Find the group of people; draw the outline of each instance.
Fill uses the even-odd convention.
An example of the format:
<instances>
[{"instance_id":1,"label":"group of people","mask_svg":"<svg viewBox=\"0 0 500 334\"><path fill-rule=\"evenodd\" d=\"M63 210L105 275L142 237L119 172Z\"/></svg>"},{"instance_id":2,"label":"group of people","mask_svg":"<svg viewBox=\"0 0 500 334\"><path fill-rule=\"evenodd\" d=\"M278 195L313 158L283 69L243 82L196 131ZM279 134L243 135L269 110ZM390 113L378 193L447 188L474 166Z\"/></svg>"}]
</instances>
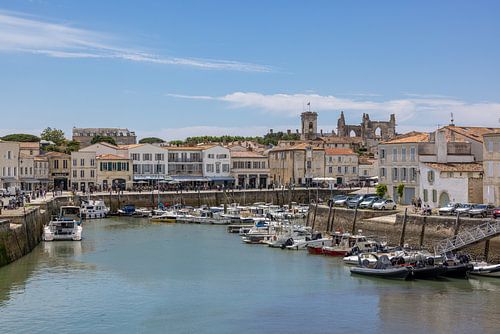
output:
<instances>
[{"instance_id":1,"label":"group of people","mask_svg":"<svg viewBox=\"0 0 500 334\"><path fill-rule=\"evenodd\" d=\"M417 200L414 196L412 199L412 205L414 214L415 213L419 213L423 215L430 215L432 214L432 210L428 204L424 204L419 196Z\"/></svg>"}]
</instances>

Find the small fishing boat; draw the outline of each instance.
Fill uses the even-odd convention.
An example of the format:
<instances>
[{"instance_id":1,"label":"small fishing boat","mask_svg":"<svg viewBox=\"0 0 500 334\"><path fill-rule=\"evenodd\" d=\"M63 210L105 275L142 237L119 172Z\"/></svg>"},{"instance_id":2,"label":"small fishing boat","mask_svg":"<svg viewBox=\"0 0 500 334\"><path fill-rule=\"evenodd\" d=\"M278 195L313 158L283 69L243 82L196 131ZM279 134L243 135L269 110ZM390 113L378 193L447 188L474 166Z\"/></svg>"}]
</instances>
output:
<instances>
[{"instance_id":1,"label":"small fishing boat","mask_svg":"<svg viewBox=\"0 0 500 334\"><path fill-rule=\"evenodd\" d=\"M411 277L414 279L435 279L442 275L446 273L447 269L445 266L439 265L428 265L422 264L424 265L419 265L411 266Z\"/></svg>"},{"instance_id":2,"label":"small fishing boat","mask_svg":"<svg viewBox=\"0 0 500 334\"><path fill-rule=\"evenodd\" d=\"M132 216L135 212L135 206L131 204L127 204L129 205L125 205L123 208L118 210L118 214L124 216Z\"/></svg>"},{"instance_id":3,"label":"small fishing boat","mask_svg":"<svg viewBox=\"0 0 500 334\"><path fill-rule=\"evenodd\" d=\"M176 223L178 217L176 213L175 215L175 212L168 212L168 211L162 214L150 217L150 221L153 222L160 223Z\"/></svg>"},{"instance_id":4,"label":"small fishing boat","mask_svg":"<svg viewBox=\"0 0 500 334\"><path fill-rule=\"evenodd\" d=\"M470 274L479 276L496 277L500 277L500 264L489 264L485 262L472 262L473 268L470 272Z\"/></svg>"},{"instance_id":5,"label":"small fishing boat","mask_svg":"<svg viewBox=\"0 0 500 334\"><path fill-rule=\"evenodd\" d=\"M151 214L151 210L147 208L137 208L133 214L134 216L139 217L149 217L153 214Z\"/></svg>"},{"instance_id":6,"label":"small fishing boat","mask_svg":"<svg viewBox=\"0 0 500 334\"><path fill-rule=\"evenodd\" d=\"M362 260L364 261L359 260L359 266L350 269L351 274L361 275L374 277L392 279L407 279L410 274L410 268L406 267L399 267L401 266L394 267L388 257L385 255L378 257L372 254L377 260L374 265L369 264L368 261Z\"/></svg>"}]
</instances>

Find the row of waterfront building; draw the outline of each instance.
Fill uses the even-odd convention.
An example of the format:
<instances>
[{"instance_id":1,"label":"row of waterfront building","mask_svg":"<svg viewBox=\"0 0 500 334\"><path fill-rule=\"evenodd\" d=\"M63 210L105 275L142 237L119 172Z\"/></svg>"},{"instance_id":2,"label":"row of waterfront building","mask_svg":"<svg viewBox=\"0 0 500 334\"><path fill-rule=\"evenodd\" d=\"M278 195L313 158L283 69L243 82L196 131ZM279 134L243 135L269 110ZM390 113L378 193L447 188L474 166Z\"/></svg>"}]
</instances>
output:
<instances>
[{"instance_id":1,"label":"row of waterfront building","mask_svg":"<svg viewBox=\"0 0 500 334\"><path fill-rule=\"evenodd\" d=\"M17 187L27 190L43 187L48 189L105 190L112 188L128 189L143 185L155 186L182 185L196 187L221 185L248 188L262 188L270 186L335 185L379 182L387 185L389 196L406 204L417 198L434 208L449 202L500 204L500 128L482 127L444 126L431 133L415 132L399 135L395 132L395 119L392 114L388 122L371 121L365 113L360 125L346 125L343 113L339 119L337 133L317 131L317 113L308 111L301 115L302 127L300 139L280 142L271 148L252 142L243 142L181 146L135 144L135 133L125 129L73 129L73 139L83 138L81 150L69 154L41 151L38 143L0 142L0 188ZM89 138L96 134L113 136L119 144L115 146L107 143L90 144ZM398 198L397 187L404 186L402 198Z\"/></svg>"}]
</instances>

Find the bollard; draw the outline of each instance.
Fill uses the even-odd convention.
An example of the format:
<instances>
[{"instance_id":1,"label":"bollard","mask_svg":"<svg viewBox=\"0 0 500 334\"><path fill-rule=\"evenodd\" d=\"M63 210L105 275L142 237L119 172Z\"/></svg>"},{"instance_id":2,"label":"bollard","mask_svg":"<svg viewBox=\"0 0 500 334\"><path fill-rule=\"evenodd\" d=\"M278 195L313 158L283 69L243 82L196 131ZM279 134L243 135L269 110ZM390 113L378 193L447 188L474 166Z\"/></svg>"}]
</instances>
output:
<instances>
[{"instance_id":1,"label":"bollard","mask_svg":"<svg viewBox=\"0 0 500 334\"><path fill-rule=\"evenodd\" d=\"M427 217L425 215L423 218L422 230L421 228L420 238L419 247L422 248L423 246L425 230Z\"/></svg>"},{"instance_id":2,"label":"bollard","mask_svg":"<svg viewBox=\"0 0 500 334\"><path fill-rule=\"evenodd\" d=\"M403 224L401 234L399 246L400 244L401 248L404 244L405 234L406 225L407 221L407 208L405 208L405 211L403 220Z\"/></svg>"}]
</instances>

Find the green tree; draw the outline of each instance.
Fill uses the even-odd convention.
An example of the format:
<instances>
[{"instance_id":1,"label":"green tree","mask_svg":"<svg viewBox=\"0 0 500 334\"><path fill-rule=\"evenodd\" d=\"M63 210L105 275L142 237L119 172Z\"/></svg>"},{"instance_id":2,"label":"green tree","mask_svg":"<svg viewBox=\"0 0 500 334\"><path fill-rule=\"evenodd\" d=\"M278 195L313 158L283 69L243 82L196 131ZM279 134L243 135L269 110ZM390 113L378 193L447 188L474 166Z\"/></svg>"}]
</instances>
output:
<instances>
[{"instance_id":1,"label":"green tree","mask_svg":"<svg viewBox=\"0 0 500 334\"><path fill-rule=\"evenodd\" d=\"M375 191L378 196L383 198L386 194L388 190L387 187L387 185L383 184L378 184L375 189Z\"/></svg>"},{"instance_id":2,"label":"green tree","mask_svg":"<svg viewBox=\"0 0 500 334\"><path fill-rule=\"evenodd\" d=\"M1 140L6 141L25 142L39 142L40 140L40 138L36 136L29 134L10 134L0 138Z\"/></svg>"},{"instance_id":3,"label":"green tree","mask_svg":"<svg viewBox=\"0 0 500 334\"><path fill-rule=\"evenodd\" d=\"M141 144L150 143L148 144L160 143L164 143L165 141L163 139L155 137L145 137L147 138L143 138L138 142Z\"/></svg>"},{"instance_id":4,"label":"green tree","mask_svg":"<svg viewBox=\"0 0 500 334\"><path fill-rule=\"evenodd\" d=\"M178 145L178 146L186 144L185 143L185 142L181 140L172 140L174 141L170 141L169 144L176 146Z\"/></svg>"},{"instance_id":5,"label":"green tree","mask_svg":"<svg viewBox=\"0 0 500 334\"><path fill-rule=\"evenodd\" d=\"M51 141L57 145L58 146L62 145L65 143L66 139L62 130L49 127L47 127L41 134L41 139L49 141Z\"/></svg>"},{"instance_id":6,"label":"green tree","mask_svg":"<svg viewBox=\"0 0 500 334\"><path fill-rule=\"evenodd\" d=\"M68 143L67 141L66 147L64 151L65 151L65 153L69 154L72 152L78 151L80 148L80 142L76 141L69 141Z\"/></svg>"},{"instance_id":7,"label":"green tree","mask_svg":"<svg viewBox=\"0 0 500 334\"><path fill-rule=\"evenodd\" d=\"M115 140L111 137L109 136L105 136L97 135L92 138L91 144L97 144L95 143L105 142L113 145L117 145Z\"/></svg>"},{"instance_id":8,"label":"green tree","mask_svg":"<svg viewBox=\"0 0 500 334\"><path fill-rule=\"evenodd\" d=\"M405 188L404 184L399 184L397 187L397 192L399 200L400 205L401 204L403 200L404 188Z\"/></svg>"}]
</instances>

